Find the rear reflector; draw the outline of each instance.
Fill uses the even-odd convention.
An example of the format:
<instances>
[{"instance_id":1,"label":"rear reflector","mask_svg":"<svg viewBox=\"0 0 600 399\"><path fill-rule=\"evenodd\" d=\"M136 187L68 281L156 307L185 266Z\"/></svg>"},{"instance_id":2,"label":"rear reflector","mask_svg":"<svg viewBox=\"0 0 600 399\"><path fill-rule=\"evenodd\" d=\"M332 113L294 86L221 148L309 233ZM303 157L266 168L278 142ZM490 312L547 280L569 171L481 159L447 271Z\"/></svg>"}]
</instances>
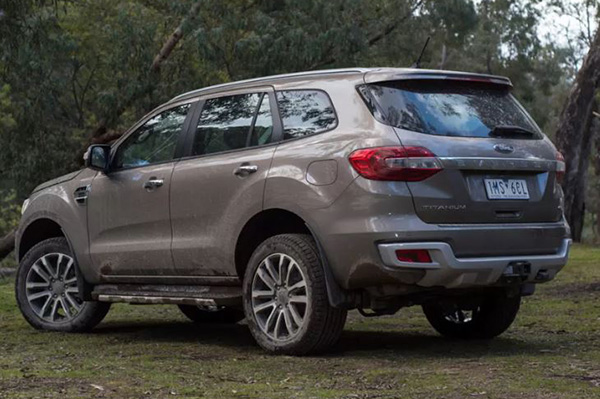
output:
<instances>
[{"instance_id":1,"label":"rear reflector","mask_svg":"<svg viewBox=\"0 0 600 399\"><path fill-rule=\"evenodd\" d=\"M432 152L423 147L377 147L357 150L350 154L349 159L352 166L360 175L368 179L374 180L395 181L406 181L411 182L420 181L432 176L442 170L441 163Z\"/></svg>"},{"instance_id":2,"label":"rear reflector","mask_svg":"<svg viewBox=\"0 0 600 399\"><path fill-rule=\"evenodd\" d=\"M431 263L432 261L428 251L424 249L412 249L410 250L395 250L396 256L399 261L413 263Z\"/></svg>"}]
</instances>

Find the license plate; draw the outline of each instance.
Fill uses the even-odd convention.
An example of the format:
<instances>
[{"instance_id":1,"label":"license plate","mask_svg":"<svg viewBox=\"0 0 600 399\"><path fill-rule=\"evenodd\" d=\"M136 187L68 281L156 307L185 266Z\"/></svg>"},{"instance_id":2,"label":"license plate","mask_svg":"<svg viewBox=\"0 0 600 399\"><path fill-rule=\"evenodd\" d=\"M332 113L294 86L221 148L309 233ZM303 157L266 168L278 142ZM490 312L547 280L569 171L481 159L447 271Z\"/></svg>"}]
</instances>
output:
<instances>
[{"instance_id":1,"label":"license plate","mask_svg":"<svg viewBox=\"0 0 600 399\"><path fill-rule=\"evenodd\" d=\"M528 199L530 198L526 181L519 179L484 179L487 196L489 200L498 199Z\"/></svg>"}]
</instances>

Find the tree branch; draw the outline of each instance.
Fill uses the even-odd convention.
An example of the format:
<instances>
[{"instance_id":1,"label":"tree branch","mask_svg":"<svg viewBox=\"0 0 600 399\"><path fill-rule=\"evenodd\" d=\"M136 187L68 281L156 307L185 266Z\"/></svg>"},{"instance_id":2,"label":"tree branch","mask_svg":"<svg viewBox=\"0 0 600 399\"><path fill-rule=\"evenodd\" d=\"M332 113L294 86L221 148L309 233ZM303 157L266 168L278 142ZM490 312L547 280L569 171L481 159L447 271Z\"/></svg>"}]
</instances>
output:
<instances>
[{"instance_id":1,"label":"tree branch","mask_svg":"<svg viewBox=\"0 0 600 399\"><path fill-rule=\"evenodd\" d=\"M419 0L411 7L409 12L404 15L400 18L395 20L386 26L382 31L371 37L367 41L368 47L372 47L395 31L401 24L413 16L414 12L423 4L424 0ZM311 70L317 69L326 66L335 62L336 58L333 56L331 56L331 51L323 53L328 55L327 58L318 61L311 65L308 69Z\"/></svg>"},{"instance_id":2,"label":"tree branch","mask_svg":"<svg viewBox=\"0 0 600 399\"><path fill-rule=\"evenodd\" d=\"M164 44L159 52L154 59L151 68L152 72L158 72L162 64L170 55L177 44L182 38L184 34L184 27L195 20L200 10L201 1L199 0L194 3L186 17L182 20L180 24L175 30Z\"/></svg>"}]
</instances>

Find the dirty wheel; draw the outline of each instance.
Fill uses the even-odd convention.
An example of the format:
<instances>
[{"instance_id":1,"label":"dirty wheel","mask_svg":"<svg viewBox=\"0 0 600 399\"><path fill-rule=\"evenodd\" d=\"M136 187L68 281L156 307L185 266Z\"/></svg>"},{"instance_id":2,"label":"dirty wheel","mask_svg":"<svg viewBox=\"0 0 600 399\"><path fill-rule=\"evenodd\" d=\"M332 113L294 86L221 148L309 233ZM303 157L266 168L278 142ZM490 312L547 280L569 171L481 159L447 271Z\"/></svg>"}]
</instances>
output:
<instances>
[{"instance_id":1,"label":"dirty wheel","mask_svg":"<svg viewBox=\"0 0 600 399\"><path fill-rule=\"evenodd\" d=\"M244 315L243 311L238 309L214 306L216 307L210 307L187 305L177 305L181 311L187 318L196 323L211 323L234 324L244 319Z\"/></svg>"},{"instance_id":2,"label":"dirty wheel","mask_svg":"<svg viewBox=\"0 0 600 399\"><path fill-rule=\"evenodd\" d=\"M260 346L269 351L282 354L301 355L323 351L332 347L339 339L345 323L347 311L331 307L328 300L323 270L314 240L309 235L291 234L273 236L262 243L251 257L244 281L244 308L251 332Z\"/></svg>"},{"instance_id":3,"label":"dirty wheel","mask_svg":"<svg viewBox=\"0 0 600 399\"><path fill-rule=\"evenodd\" d=\"M520 307L521 296L509 297L503 294L484 297L476 303L468 305L462 305L458 303L432 303L423 305L423 310L428 320L434 329L446 337L462 339L491 339L501 334L508 329L515 319Z\"/></svg>"},{"instance_id":4,"label":"dirty wheel","mask_svg":"<svg viewBox=\"0 0 600 399\"><path fill-rule=\"evenodd\" d=\"M36 244L23 258L18 268L15 288L17 303L25 319L35 328L56 331L76 332L89 330L98 324L105 316L111 304L98 302L86 302L81 299L77 283L77 269L74 257L69 248L65 238L52 238Z\"/></svg>"}]
</instances>

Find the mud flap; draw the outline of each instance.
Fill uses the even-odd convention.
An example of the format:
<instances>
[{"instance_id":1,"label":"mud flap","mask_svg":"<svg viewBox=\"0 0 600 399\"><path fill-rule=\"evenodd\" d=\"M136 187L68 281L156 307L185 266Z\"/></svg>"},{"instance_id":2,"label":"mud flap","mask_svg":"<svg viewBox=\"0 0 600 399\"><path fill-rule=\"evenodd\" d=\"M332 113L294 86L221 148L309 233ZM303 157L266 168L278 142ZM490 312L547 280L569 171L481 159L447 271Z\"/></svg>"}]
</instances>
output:
<instances>
[{"instance_id":1,"label":"mud flap","mask_svg":"<svg viewBox=\"0 0 600 399\"><path fill-rule=\"evenodd\" d=\"M316 243L325 277L328 299L331 306L335 308L345 309L349 310L357 307L357 301L360 297L354 293L343 290L336 281L334 277L325 252L315 232L306 224L307 227Z\"/></svg>"}]
</instances>

